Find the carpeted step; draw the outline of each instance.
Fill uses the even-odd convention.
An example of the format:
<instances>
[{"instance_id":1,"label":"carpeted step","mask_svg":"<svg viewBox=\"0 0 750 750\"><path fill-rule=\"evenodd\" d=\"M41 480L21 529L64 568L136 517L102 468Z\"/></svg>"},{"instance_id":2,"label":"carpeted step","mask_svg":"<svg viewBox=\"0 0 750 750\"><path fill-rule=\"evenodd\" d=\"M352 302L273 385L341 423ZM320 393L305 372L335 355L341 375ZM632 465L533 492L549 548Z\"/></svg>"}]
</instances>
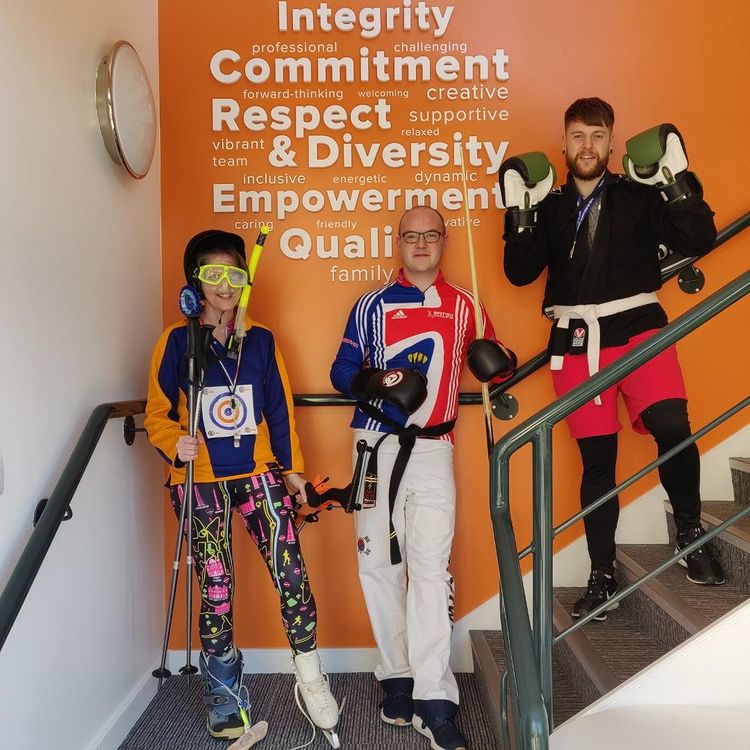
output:
<instances>
[{"instance_id":1,"label":"carpeted step","mask_svg":"<svg viewBox=\"0 0 750 750\"><path fill-rule=\"evenodd\" d=\"M500 679L505 666L504 646L501 631L471 631L470 635L474 660L475 675L484 699L487 713L492 717L492 725L496 735L497 747L502 748L502 742L500 700ZM580 694L575 683L568 678L566 671L554 655L553 660L553 692L555 723L559 725L576 714L591 702Z\"/></svg>"},{"instance_id":2,"label":"carpeted step","mask_svg":"<svg viewBox=\"0 0 750 750\"><path fill-rule=\"evenodd\" d=\"M711 541L725 570L727 581L750 595L750 517L746 516ZM706 529L714 528L740 511L747 509L747 505L729 501L711 501L702 503L701 519ZM664 502L667 516L670 544L674 546L675 530L671 506L668 502Z\"/></svg>"},{"instance_id":3,"label":"carpeted step","mask_svg":"<svg viewBox=\"0 0 750 750\"><path fill-rule=\"evenodd\" d=\"M600 695L639 672L664 654L668 649L643 627L628 609L622 606L608 612L607 620L603 622L592 621L569 637L577 636L586 639L592 648L598 663L593 663L584 657L582 665L587 674L599 687ZM556 599L568 617L575 601L585 592L585 588L558 588L554 593ZM560 627L556 621L556 628Z\"/></svg>"},{"instance_id":4,"label":"carpeted step","mask_svg":"<svg viewBox=\"0 0 750 750\"><path fill-rule=\"evenodd\" d=\"M587 705L597 700L603 695L618 685L619 681L610 668L604 661L582 629L578 629L554 646L554 653L567 678L576 686L576 691ZM570 614L571 605L566 601L565 605L555 595L553 601L553 624L556 634L562 632L572 626L573 620ZM582 590L575 589L576 593L572 600L577 599ZM560 592L565 593L565 589L557 589L554 594Z\"/></svg>"},{"instance_id":5,"label":"carpeted step","mask_svg":"<svg viewBox=\"0 0 750 750\"><path fill-rule=\"evenodd\" d=\"M720 617L746 601L747 593L730 582L718 587L708 587L696 585L687 580L684 566L674 565L623 600L622 605L631 612L643 628L647 628L667 649L672 649ZM672 556L674 548L670 545L619 545L617 551L617 578L621 588L634 582Z\"/></svg>"},{"instance_id":6,"label":"carpeted step","mask_svg":"<svg viewBox=\"0 0 750 750\"><path fill-rule=\"evenodd\" d=\"M738 503L745 505L750 504L750 458L733 457L729 459L732 480L734 500Z\"/></svg>"}]
</instances>

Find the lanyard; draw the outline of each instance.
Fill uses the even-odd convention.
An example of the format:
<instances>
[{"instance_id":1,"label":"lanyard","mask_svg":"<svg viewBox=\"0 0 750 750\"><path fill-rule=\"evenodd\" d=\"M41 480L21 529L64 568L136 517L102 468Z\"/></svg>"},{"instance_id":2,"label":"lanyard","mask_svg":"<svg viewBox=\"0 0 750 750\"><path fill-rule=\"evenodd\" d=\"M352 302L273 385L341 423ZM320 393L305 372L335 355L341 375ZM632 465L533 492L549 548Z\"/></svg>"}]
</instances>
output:
<instances>
[{"instance_id":1,"label":"lanyard","mask_svg":"<svg viewBox=\"0 0 750 750\"><path fill-rule=\"evenodd\" d=\"M236 369L233 378L230 374L224 364L219 353L214 350L214 353L217 357L217 362L219 366L230 393L233 398L236 390L241 362L241 356L243 339L240 340L240 346L237 359ZM213 339L211 343L213 350L214 344Z\"/></svg>"},{"instance_id":2,"label":"lanyard","mask_svg":"<svg viewBox=\"0 0 750 750\"><path fill-rule=\"evenodd\" d=\"M606 173L606 171L601 177L591 194L585 200L578 194L577 201L577 205L578 209L576 221L576 228L573 243L569 255L569 259L573 257L580 228L589 212L595 203L600 197L603 190Z\"/></svg>"},{"instance_id":3,"label":"lanyard","mask_svg":"<svg viewBox=\"0 0 750 750\"><path fill-rule=\"evenodd\" d=\"M230 401L236 428L237 419L239 411L235 394L237 387L242 354L242 349L244 341L244 337L240 339L237 357L237 363L235 372L233 378L229 373L221 359L221 355L214 350L214 339L211 343L212 350L217 357L217 361L230 393ZM235 433L234 440L234 447L240 447L240 435Z\"/></svg>"},{"instance_id":4,"label":"lanyard","mask_svg":"<svg viewBox=\"0 0 750 750\"><path fill-rule=\"evenodd\" d=\"M601 194L606 172L600 179L592 192L587 199L584 200L580 195L577 198L578 213L576 221L576 235L577 235L583 222L588 214L594 203Z\"/></svg>"}]
</instances>

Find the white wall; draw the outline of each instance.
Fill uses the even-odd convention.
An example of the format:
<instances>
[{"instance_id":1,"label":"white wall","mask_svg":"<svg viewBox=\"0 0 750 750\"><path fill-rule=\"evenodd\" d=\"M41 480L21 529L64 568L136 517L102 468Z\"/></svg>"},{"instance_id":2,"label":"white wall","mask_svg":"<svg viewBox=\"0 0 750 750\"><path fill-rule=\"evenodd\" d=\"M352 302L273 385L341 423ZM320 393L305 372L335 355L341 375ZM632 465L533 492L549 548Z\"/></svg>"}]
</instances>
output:
<instances>
[{"instance_id":1,"label":"white wall","mask_svg":"<svg viewBox=\"0 0 750 750\"><path fill-rule=\"evenodd\" d=\"M732 476L728 463L729 457L750 457L750 425L741 429L728 438L722 443L711 450L701 454L701 494L704 501L719 500L733 500Z\"/></svg>"},{"instance_id":2,"label":"white wall","mask_svg":"<svg viewBox=\"0 0 750 750\"><path fill-rule=\"evenodd\" d=\"M744 603L673 650L565 723L551 735L550 747L559 750L582 750L601 746L601 728L620 736L620 742L610 743L613 747L679 747L687 750L706 747L705 727L710 727L714 746L731 750L747 748L750 729L747 675L750 668L750 651L747 647L747 634L750 623L750 603ZM656 736L669 737L665 742L656 741ZM720 733L729 731L726 738Z\"/></svg>"},{"instance_id":3,"label":"white wall","mask_svg":"<svg viewBox=\"0 0 750 750\"><path fill-rule=\"evenodd\" d=\"M750 670L750 650L747 646L747 636L750 625L750 602L746 602L728 613L605 696L585 709L580 715L602 712L608 709L652 705L687 705L750 710L750 701L747 686L747 676Z\"/></svg>"},{"instance_id":4,"label":"white wall","mask_svg":"<svg viewBox=\"0 0 750 750\"><path fill-rule=\"evenodd\" d=\"M4 584L30 532L30 517L37 500L49 494L92 408L100 402L144 397L148 355L161 327L159 166L138 183L110 161L101 142L96 117L94 90L97 63L117 39L125 38L135 44L157 89L157 0L103 1L0 0L0 95L2 99L0 205L0 287L3 303L0 381L0 454L4 468L4 489L0 497L0 586ZM4 748L39 747L73 750L116 743L116 732L105 739L124 702L140 694L160 648L163 611L163 548L161 467L141 435L135 448L124 446L119 422L110 422L73 501L74 520L64 523L0 657L0 734Z\"/></svg>"}]
</instances>

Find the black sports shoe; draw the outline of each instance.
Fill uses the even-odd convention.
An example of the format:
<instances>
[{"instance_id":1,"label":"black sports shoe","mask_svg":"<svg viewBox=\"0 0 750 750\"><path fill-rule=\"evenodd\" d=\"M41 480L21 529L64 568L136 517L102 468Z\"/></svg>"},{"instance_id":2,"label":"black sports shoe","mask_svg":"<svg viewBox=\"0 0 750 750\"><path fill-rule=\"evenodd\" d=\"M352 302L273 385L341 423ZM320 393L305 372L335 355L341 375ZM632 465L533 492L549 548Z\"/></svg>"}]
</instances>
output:
<instances>
[{"instance_id":1,"label":"black sports shoe","mask_svg":"<svg viewBox=\"0 0 750 750\"><path fill-rule=\"evenodd\" d=\"M722 585L725 581L723 568L715 556L709 544L705 544L683 558L678 563L688 569L687 579L694 583L704 585ZM700 526L694 526L678 533L676 540L676 553L705 534L705 530Z\"/></svg>"},{"instance_id":2,"label":"black sports shoe","mask_svg":"<svg viewBox=\"0 0 750 750\"><path fill-rule=\"evenodd\" d=\"M386 691L386 697L379 705L381 709L380 717L384 722L396 726L407 726L411 724L414 711L412 693L414 682L413 678L391 678L380 681L381 687Z\"/></svg>"},{"instance_id":3,"label":"black sports shoe","mask_svg":"<svg viewBox=\"0 0 750 750\"><path fill-rule=\"evenodd\" d=\"M415 712L412 720L412 724L415 730L430 740L432 750L469 750L469 745L467 739L455 725L454 720L458 706L450 701L444 700L416 700L415 705Z\"/></svg>"},{"instance_id":4,"label":"black sports shoe","mask_svg":"<svg viewBox=\"0 0 750 750\"><path fill-rule=\"evenodd\" d=\"M412 722L415 729L430 740L431 744L432 750L468 750L468 743L466 739L451 719L445 719L438 723L433 723L430 725L425 721L415 714Z\"/></svg>"},{"instance_id":5,"label":"black sports shoe","mask_svg":"<svg viewBox=\"0 0 750 750\"><path fill-rule=\"evenodd\" d=\"M617 583L613 576L599 569L595 569L591 572L586 593L576 601L571 614L573 618L581 618L616 594L618 589ZM607 610L619 608L619 602L617 602L591 619L604 622L607 618Z\"/></svg>"}]
</instances>

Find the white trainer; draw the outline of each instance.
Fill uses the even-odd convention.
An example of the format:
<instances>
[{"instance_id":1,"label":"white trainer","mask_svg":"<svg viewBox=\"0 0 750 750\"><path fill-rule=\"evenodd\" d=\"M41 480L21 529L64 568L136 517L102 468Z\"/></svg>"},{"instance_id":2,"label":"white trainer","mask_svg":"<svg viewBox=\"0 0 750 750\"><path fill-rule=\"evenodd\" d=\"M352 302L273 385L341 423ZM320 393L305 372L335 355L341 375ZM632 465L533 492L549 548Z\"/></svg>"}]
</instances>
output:
<instances>
[{"instance_id":1,"label":"white trainer","mask_svg":"<svg viewBox=\"0 0 750 750\"><path fill-rule=\"evenodd\" d=\"M339 708L329 688L328 677L321 669L320 659L317 650L293 656L293 663L297 681L296 688L301 695L311 721L322 730L333 730L338 722L339 714Z\"/></svg>"}]
</instances>

